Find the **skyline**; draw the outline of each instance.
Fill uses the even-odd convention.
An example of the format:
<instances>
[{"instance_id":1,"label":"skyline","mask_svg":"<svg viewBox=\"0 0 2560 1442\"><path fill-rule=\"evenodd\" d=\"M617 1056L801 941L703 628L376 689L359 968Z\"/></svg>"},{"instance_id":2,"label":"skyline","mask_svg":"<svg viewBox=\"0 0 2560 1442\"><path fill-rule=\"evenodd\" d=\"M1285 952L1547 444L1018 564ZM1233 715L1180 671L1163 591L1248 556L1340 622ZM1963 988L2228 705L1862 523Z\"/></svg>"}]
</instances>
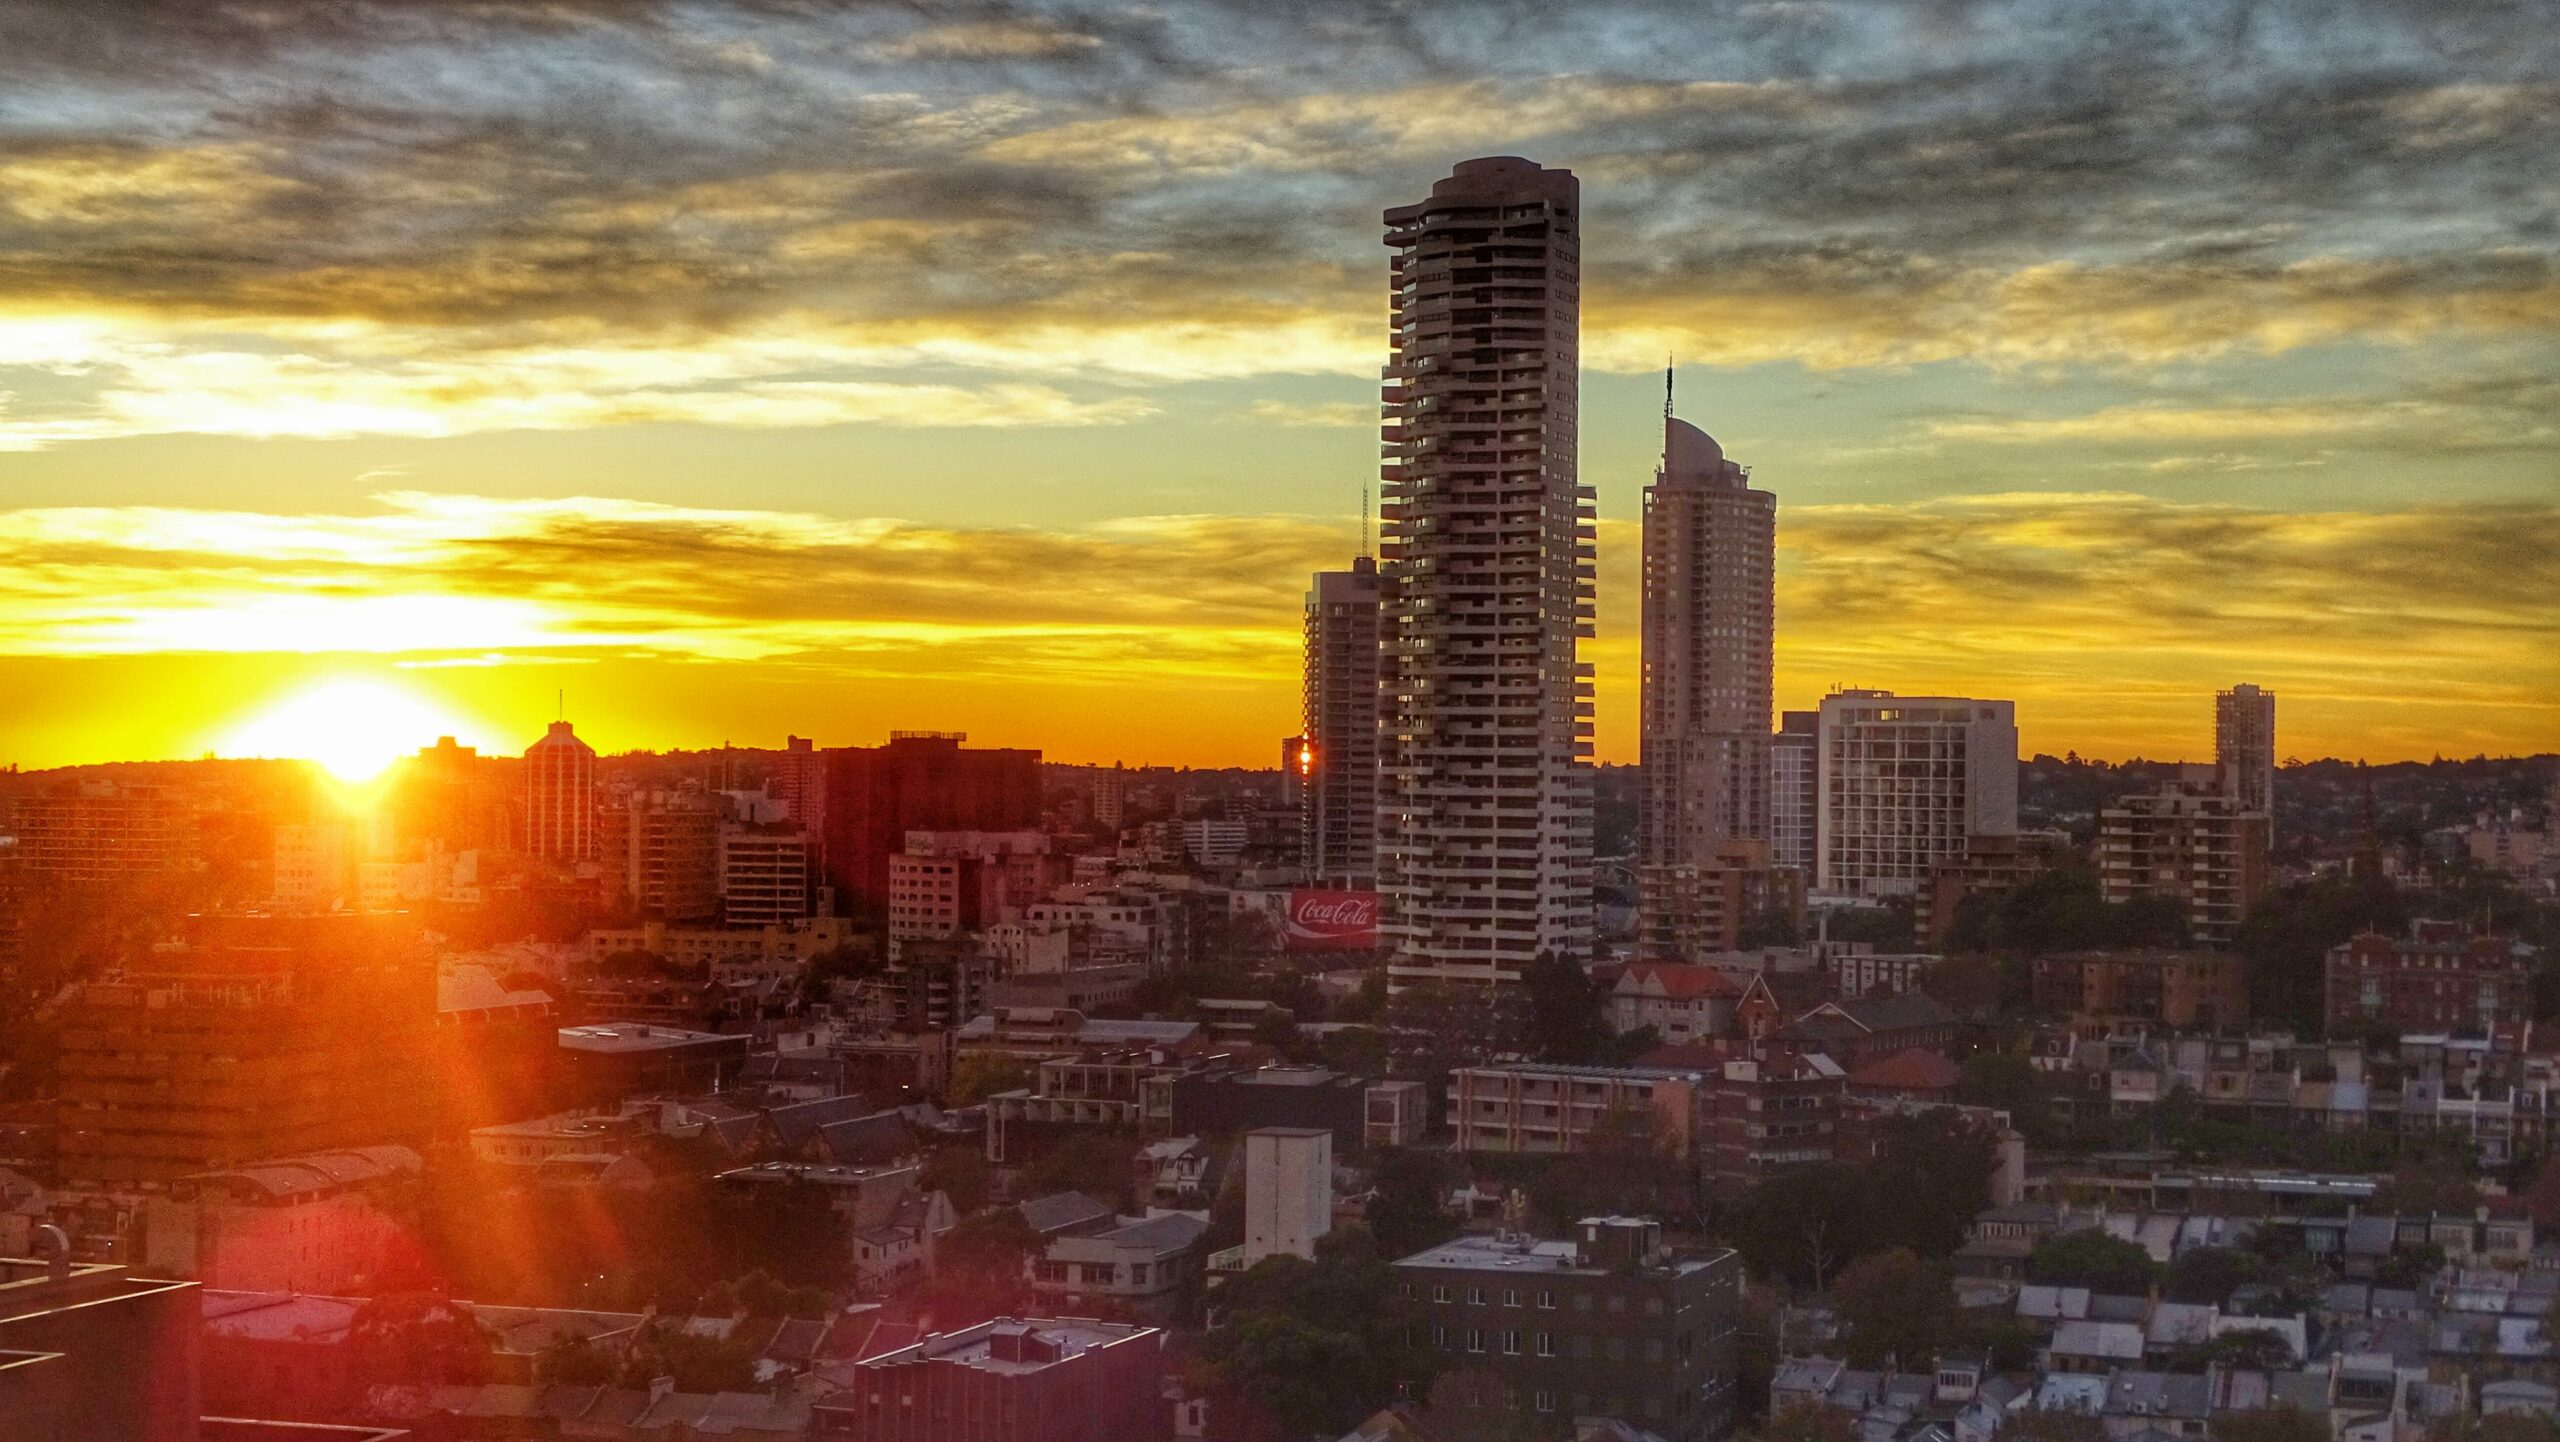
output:
<instances>
[{"instance_id":1,"label":"skyline","mask_svg":"<svg viewBox=\"0 0 2560 1442\"><path fill-rule=\"evenodd\" d=\"M1556 21L1471 6L1276 17L1247 8L360 5L327 16L227 6L74 11L0 3L0 685L43 702L0 714L0 763L198 755L242 736L311 734L264 718L305 687L390 685L412 717L510 754L540 735L557 696L599 748L870 743L891 729L950 729L1072 761L1263 765L1297 721L1299 599L1311 573L1348 564L1371 485L1384 277L1376 214L1470 155L1519 153L1584 177L1583 478L1599 489L1599 758L1634 760L1638 527L1665 352L1680 357L1682 408L1778 495L1777 705L1806 710L1834 685L2015 700L2025 752L2208 756L2214 691L2248 680L2286 697L2278 754L2384 760L2560 749L2559 196L2538 161L2560 121L2553 36L2504 8L2352 6L1766 6L1723 17L1623 4Z\"/></svg>"}]
</instances>

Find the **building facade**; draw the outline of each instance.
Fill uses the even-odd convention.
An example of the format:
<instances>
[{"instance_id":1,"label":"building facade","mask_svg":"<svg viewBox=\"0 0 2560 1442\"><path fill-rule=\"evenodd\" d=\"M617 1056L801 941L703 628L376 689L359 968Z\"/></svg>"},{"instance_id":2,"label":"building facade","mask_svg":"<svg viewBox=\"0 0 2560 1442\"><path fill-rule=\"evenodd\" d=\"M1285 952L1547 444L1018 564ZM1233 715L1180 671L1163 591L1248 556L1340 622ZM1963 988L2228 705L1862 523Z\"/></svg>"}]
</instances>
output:
<instances>
[{"instance_id":1,"label":"building facade","mask_svg":"<svg viewBox=\"0 0 2560 1442\"><path fill-rule=\"evenodd\" d=\"M2247 1021L2249 996L2239 956L2215 952L2159 951L2155 952L2089 952L2037 957L2032 964L2032 996L2037 1010L2100 1017L2139 1019L2174 1028L2234 1029Z\"/></svg>"},{"instance_id":2,"label":"building facade","mask_svg":"<svg viewBox=\"0 0 2560 1442\"><path fill-rule=\"evenodd\" d=\"M596 756L592 747L575 735L572 724L564 720L550 723L546 735L525 750L522 771L525 794L526 850L530 855L557 862L572 862L595 859L597 852L595 772Z\"/></svg>"},{"instance_id":3,"label":"building facade","mask_svg":"<svg viewBox=\"0 0 2560 1442\"><path fill-rule=\"evenodd\" d=\"M1378 772L1380 578L1375 558L1360 556L1348 571L1317 572L1305 600L1304 723L1299 763L1305 863L1315 881L1364 888L1375 881Z\"/></svg>"},{"instance_id":4,"label":"building facade","mask_svg":"<svg viewBox=\"0 0 2560 1442\"><path fill-rule=\"evenodd\" d=\"M1268 1127L1247 1132L1244 1137L1246 1226L1241 1263L1247 1268L1272 1255L1289 1255L1313 1261L1318 1240L1330 1231L1332 1219L1333 1133L1321 1128Z\"/></svg>"},{"instance_id":5,"label":"building facade","mask_svg":"<svg viewBox=\"0 0 2560 1442\"><path fill-rule=\"evenodd\" d=\"M1972 836L2013 834L2017 829L2017 736L2011 702L1941 697L1899 697L1883 691L1846 691L1824 698L1820 710L1817 756L1817 887L1824 892L1868 899L1920 895L1937 861L1963 852Z\"/></svg>"},{"instance_id":6,"label":"building facade","mask_svg":"<svg viewBox=\"0 0 2560 1442\"><path fill-rule=\"evenodd\" d=\"M2274 808L2273 783L2275 767L2275 694L2246 682L2216 695L2216 762L2223 775L2224 786L2242 810L2272 815Z\"/></svg>"},{"instance_id":7,"label":"building facade","mask_svg":"<svg viewBox=\"0 0 2560 1442\"><path fill-rule=\"evenodd\" d=\"M1656 922L1658 907L1693 913L1689 898L1701 869L1728 866L1735 842L1766 844L1772 830L1770 718L1773 694L1775 497L1749 485L1749 473L1701 429L1668 414L1662 463L1645 499L1642 615L1641 752L1638 859L1647 954L1660 956L1734 947L1729 937L1705 944L1679 936L1685 928Z\"/></svg>"},{"instance_id":8,"label":"building facade","mask_svg":"<svg viewBox=\"0 0 2560 1442\"><path fill-rule=\"evenodd\" d=\"M845 1442L1170 1442L1172 1409L1163 1396L1164 1334L1156 1328L1079 1318L1018 1320L1003 1318L926 1339L858 1362L851 1386L822 1400L812 1409L811 1436Z\"/></svg>"},{"instance_id":9,"label":"building facade","mask_svg":"<svg viewBox=\"0 0 2560 1442\"><path fill-rule=\"evenodd\" d=\"M960 733L893 733L884 747L836 748L824 752L825 780L822 827L823 866L839 907L856 916L878 917L886 915L890 861L913 831L1014 831L1036 829L1041 825L1040 761L1036 749L967 749Z\"/></svg>"},{"instance_id":10,"label":"building facade","mask_svg":"<svg viewBox=\"0 0 2560 1442\"><path fill-rule=\"evenodd\" d=\"M2416 921L2398 938L2367 930L2328 952L2325 968L2325 1010L2328 1033L2335 1038L2380 1029L2414 1032L2480 1033L2532 1017L2533 949L2504 936L2474 932L2456 921Z\"/></svg>"},{"instance_id":11,"label":"building facade","mask_svg":"<svg viewBox=\"0 0 2560 1442\"><path fill-rule=\"evenodd\" d=\"M1734 1414L1739 1259L1730 1250L1682 1257L1663 1245L1660 1224L1647 1218L1585 1218L1571 1241L1543 1242L1511 1234L1463 1237L1395 1262L1399 1293L1423 1312L1428 1344L1444 1355L1446 1371L1429 1398L1430 1435L1461 1441L1524 1436L1584 1418L1610 1418L1672 1442L1715 1442L1730 1433Z\"/></svg>"},{"instance_id":12,"label":"building facade","mask_svg":"<svg viewBox=\"0 0 2560 1442\"><path fill-rule=\"evenodd\" d=\"M1770 744L1771 864L1797 868L1809 884L1816 873L1819 796L1817 741L1820 711L1785 711Z\"/></svg>"},{"instance_id":13,"label":"building facade","mask_svg":"<svg viewBox=\"0 0 2560 1442\"><path fill-rule=\"evenodd\" d=\"M2130 795L2101 811L2096 856L2101 895L2117 904L2145 895L2173 898L2182 907L2192 938L2212 945L2229 941L2269 881L2272 822L2264 810L2251 810L2226 787L2233 773L2196 766L2151 793Z\"/></svg>"},{"instance_id":14,"label":"building facade","mask_svg":"<svg viewBox=\"0 0 2560 1442\"><path fill-rule=\"evenodd\" d=\"M1379 878L1390 982L1515 983L1540 954L1586 955L1592 938L1591 672L1576 651L1593 626L1595 499L1577 480L1579 186L1573 174L1510 156L1464 161L1423 200L1385 213L1394 288L1384 402Z\"/></svg>"}]
</instances>

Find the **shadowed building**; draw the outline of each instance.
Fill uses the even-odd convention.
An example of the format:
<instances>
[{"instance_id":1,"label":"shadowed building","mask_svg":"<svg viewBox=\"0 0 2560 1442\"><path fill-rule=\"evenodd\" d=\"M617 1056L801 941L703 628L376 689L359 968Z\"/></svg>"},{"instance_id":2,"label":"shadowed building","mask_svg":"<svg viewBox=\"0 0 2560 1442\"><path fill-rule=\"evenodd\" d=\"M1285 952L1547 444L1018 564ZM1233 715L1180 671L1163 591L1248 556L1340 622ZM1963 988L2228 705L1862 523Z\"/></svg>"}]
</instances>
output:
<instances>
[{"instance_id":1,"label":"shadowed building","mask_svg":"<svg viewBox=\"0 0 2560 1442\"><path fill-rule=\"evenodd\" d=\"M1020 749L967 749L958 733L899 732L883 746L835 748L824 751L823 863L839 907L856 917L884 917L890 900L890 858L903 849L910 831L1005 832L1039 829L1041 819L1039 751Z\"/></svg>"},{"instance_id":2,"label":"shadowed building","mask_svg":"<svg viewBox=\"0 0 2560 1442\"><path fill-rule=\"evenodd\" d=\"M1577 660L1577 639L1592 633L1594 494L1577 483L1579 190L1573 173L1510 156L1464 161L1422 201L1386 211L1386 244L1393 249L1390 354L1384 375L1381 706L1378 864L1390 982L1515 983L1540 954L1586 955L1592 932L1591 668Z\"/></svg>"}]
</instances>

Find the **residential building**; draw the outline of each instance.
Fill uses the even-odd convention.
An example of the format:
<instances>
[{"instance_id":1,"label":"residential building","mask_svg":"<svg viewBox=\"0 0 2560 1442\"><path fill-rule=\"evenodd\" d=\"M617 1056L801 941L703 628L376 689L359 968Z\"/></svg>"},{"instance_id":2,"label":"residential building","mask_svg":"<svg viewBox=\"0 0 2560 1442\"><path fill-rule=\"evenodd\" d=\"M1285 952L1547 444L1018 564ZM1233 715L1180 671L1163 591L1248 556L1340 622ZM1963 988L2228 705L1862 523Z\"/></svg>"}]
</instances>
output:
<instances>
[{"instance_id":1,"label":"residential building","mask_svg":"<svg viewBox=\"0 0 2560 1442\"><path fill-rule=\"evenodd\" d=\"M341 820L316 820L311 822L278 824L273 831L271 899L276 910L295 913L326 912L357 898L355 838L352 825Z\"/></svg>"},{"instance_id":2,"label":"residential building","mask_svg":"<svg viewBox=\"0 0 2560 1442\"><path fill-rule=\"evenodd\" d=\"M1308 873L1320 884L1366 889L1375 883L1380 701L1380 580L1377 560L1364 554L1354 559L1350 570L1318 572L1305 598L1304 731L1297 769L1302 780L1303 850Z\"/></svg>"},{"instance_id":3,"label":"residential building","mask_svg":"<svg viewBox=\"0 0 2560 1442\"><path fill-rule=\"evenodd\" d=\"M891 857L902 850L911 831L1006 832L1038 829L1041 819L1039 752L1021 749L970 749L960 733L896 732L879 748L833 748L824 752L825 783L821 837L826 879L840 908L857 917L879 917L887 914Z\"/></svg>"},{"instance_id":4,"label":"residential building","mask_svg":"<svg viewBox=\"0 0 2560 1442\"><path fill-rule=\"evenodd\" d=\"M723 921L730 927L788 926L811 916L818 867L811 835L793 824L731 821L721 827L718 835L720 908Z\"/></svg>"},{"instance_id":5,"label":"residential building","mask_svg":"<svg viewBox=\"0 0 2560 1442\"><path fill-rule=\"evenodd\" d=\"M1250 827L1246 821L1215 818L1191 818L1183 821L1180 826L1183 855L1195 865L1215 868L1233 866L1240 860L1250 838Z\"/></svg>"},{"instance_id":6,"label":"residential building","mask_svg":"<svg viewBox=\"0 0 2560 1442\"><path fill-rule=\"evenodd\" d=\"M2276 695L2245 682L2216 695L2216 763L2222 774L2224 788L2241 811L2272 816L2274 810L2275 734Z\"/></svg>"},{"instance_id":7,"label":"residential building","mask_svg":"<svg viewBox=\"0 0 2560 1442\"><path fill-rule=\"evenodd\" d=\"M2048 830L2010 834L1970 836L1960 852L1941 858L1931 868L1926 889L1925 938L1929 945L1942 945L1954 929L1966 898L1977 896L1996 896L2020 887L2070 858L2075 852L2067 833Z\"/></svg>"},{"instance_id":8,"label":"residential building","mask_svg":"<svg viewBox=\"0 0 2560 1442\"><path fill-rule=\"evenodd\" d=\"M1821 1053L1852 1070L1871 1060L1916 1048L1945 1052L1955 1047L1956 1019L1945 1006L1923 992L1911 991L1889 994L1846 997L1820 1003L1770 1034L1774 1048L1801 1054Z\"/></svg>"},{"instance_id":9,"label":"residential building","mask_svg":"<svg viewBox=\"0 0 2560 1442\"><path fill-rule=\"evenodd\" d=\"M2480 1033L2531 1018L2534 948L2508 937L2474 930L2459 922L2419 920L2398 938L2367 930L2328 952L2326 963L2325 1017L2330 1036L2346 1037L2378 1029Z\"/></svg>"},{"instance_id":10,"label":"residential building","mask_svg":"<svg viewBox=\"0 0 2560 1442\"><path fill-rule=\"evenodd\" d=\"M712 920L719 917L719 842L724 810L718 799L697 790L633 792L607 817L603 832L607 862L620 876L625 893L644 918L679 923Z\"/></svg>"},{"instance_id":11,"label":"residential building","mask_svg":"<svg viewBox=\"0 0 2560 1442\"><path fill-rule=\"evenodd\" d=\"M888 858L887 918L893 953L904 941L943 940L1022 920L1064 879L1062 859L1052 854L1046 833L1029 829L1000 832L915 830L907 835L900 850Z\"/></svg>"},{"instance_id":12,"label":"residential building","mask_svg":"<svg viewBox=\"0 0 2560 1442\"><path fill-rule=\"evenodd\" d=\"M1313 1261L1318 1240L1331 1230L1333 1202L1333 1133L1319 1127L1264 1127L1244 1133L1245 1238L1239 1265L1247 1269L1269 1256L1285 1254Z\"/></svg>"},{"instance_id":13,"label":"residential building","mask_svg":"<svg viewBox=\"0 0 2560 1442\"><path fill-rule=\"evenodd\" d=\"M327 1149L418 1140L438 1099L416 1079L433 1074L438 978L405 918L345 915L194 917L183 943L160 948L76 989L60 1014L59 1169L74 1184L133 1186Z\"/></svg>"},{"instance_id":14,"label":"residential building","mask_svg":"<svg viewBox=\"0 0 2560 1442\"><path fill-rule=\"evenodd\" d=\"M146 783L65 779L18 798L11 821L19 864L30 883L41 886L123 885L137 877L182 869L192 863L196 850L196 815L186 799L173 789Z\"/></svg>"},{"instance_id":15,"label":"residential building","mask_svg":"<svg viewBox=\"0 0 2560 1442\"><path fill-rule=\"evenodd\" d=\"M1699 1160L1708 1183L1723 1191L1747 1187L1790 1170L1836 1160L1846 1077L1841 1066L1820 1053L1798 1055L1763 1048L1757 1055L1736 1048L1707 1061L1701 1119L1705 1140Z\"/></svg>"},{"instance_id":16,"label":"residential building","mask_svg":"<svg viewBox=\"0 0 2560 1442\"><path fill-rule=\"evenodd\" d=\"M156 1274L182 1277L207 1286L264 1291L361 1293L383 1282L386 1266L410 1232L383 1204L390 1191L423 1172L420 1155L406 1146L374 1146L282 1158L183 1177L145 1202L141 1265Z\"/></svg>"},{"instance_id":17,"label":"residential building","mask_svg":"<svg viewBox=\"0 0 2560 1442\"><path fill-rule=\"evenodd\" d=\"M2038 1011L2145 1021L2176 1029L2234 1030L2246 1022L2249 995L2240 957L2227 953L2186 951L2074 952L2035 958L2032 964L2032 1000Z\"/></svg>"},{"instance_id":18,"label":"residential building","mask_svg":"<svg viewBox=\"0 0 2560 1442\"><path fill-rule=\"evenodd\" d=\"M578 1105L607 1105L648 1092L695 1093L716 1091L735 1078L745 1064L750 1038L742 1034L724 1035L651 1024L626 1022L562 1027L558 1032L563 1100Z\"/></svg>"},{"instance_id":19,"label":"residential building","mask_svg":"<svg viewBox=\"0 0 2560 1442\"><path fill-rule=\"evenodd\" d=\"M1834 994L1845 999L1898 993L1915 990L1922 976L1943 959L1935 953L1877 953L1869 943L1825 943L1821 948L1824 969L1830 978Z\"/></svg>"},{"instance_id":20,"label":"residential building","mask_svg":"<svg viewBox=\"0 0 2560 1442\"><path fill-rule=\"evenodd\" d=\"M1724 840L1705 856L1639 867L1639 951L1650 959L1685 960L1712 953L1742 950L1749 924L1770 912L1800 924L1803 913L1803 873L1770 864L1768 841L1755 839Z\"/></svg>"},{"instance_id":21,"label":"residential building","mask_svg":"<svg viewBox=\"0 0 2560 1442\"><path fill-rule=\"evenodd\" d=\"M2018 777L2017 738L2011 702L1941 697L1899 697L1885 691L1844 691L1821 702L1817 754L1817 887L1820 891L1864 899L1919 895L1938 861L1963 852L1971 837L2015 833Z\"/></svg>"},{"instance_id":22,"label":"residential building","mask_svg":"<svg viewBox=\"0 0 2560 1442\"><path fill-rule=\"evenodd\" d=\"M1622 969L1607 998L1607 1018L1613 1031L1622 1034L1650 1027L1665 1042L1681 1042L1724 1036L1730 1029L1740 987L1719 970L1707 966L1658 962L1635 962Z\"/></svg>"},{"instance_id":23,"label":"residential building","mask_svg":"<svg viewBox=\"0 0 2560 1442\"><path fill-rule=\"evenodd\" d=\"M1381 703L1378 864L1390 982L1514 983L1541 954L1587 955L1592 934L1591 666L1577 659L1577 640L1593 630L1595 492L1577 483L1579 184L1571 173L1511 156L1463 161L1425 200L1386 212L1386 243L1394 250L1382 476Z\"/></svg>"},{"instance_id":24,"label":"residential building","mask_svg":"<svg viewBox=\"0 0 2560 1442\"><path fill-rule=\"evenodd\" d=\"M634 927L597 928L586 933L582 946L590 967L620 953L645 952L684 968L704 967L719 984L797 977L816 954L852 943L852 926L843 918L819 916L752 927L682 926L653 920Z\"/></svg>"},{"instance_id":25,"label":"residential building","mask_svg":"<svg viewBox=\"0 0 2560 1442\"><path fill-rule=\"evenodd\" d=\"M1819 711L1785 711L1770 743L1771 863L1796 869L1808 885L1817 872L1819 815L1818 754Z\"/></svg>"},{"instance_id":26,"label":"residential building","mask_svg":"<svg viewBox=\"0 0 2560 1442\"><path fill-rule=\"evenodd\" d=\"M1457 1150L1551 1154L1583 1152L1592 1145L1594 1132L1607 1119L1637 1114L1648 1118L1656 1144L1673 1155L1688 1158L1696 1142L1704 1079L1698 1071L1656 1067L1609 1067L1518 1063L1459 1068L1451 1076L1448 1112Z\"/></svg>"},{"instance_id":27,"label":"residential building","mask_svg":"<svg viewBox=\"0 0 2560 1442\"><path fill-rule=\"evenodd\" d=\"M2210 768L2191 766L2153 792L2129 795L2101 811L2096 857L2101 894L2108 902L2123 903L2145 895L2172 898L2180 904L2193 939L2213 945L2229 941L2269 880L2272 819L2263 811L2249 811Z\"/></svg>"},{"instance_id":28,"label":"residential building","mask_svg":"<svg viewBox=\"0 0 2560 1442\"><path fill-rule=\"evenodd\" d=\"M1101 1299L1144 1315L1167 1319L1184 1284L1203 1270L1200 1243L1209 1226L1204 1214L1175 1211L1139 1218L1121 1217L1103 1229L1054 1235L1025 1265L1032 1288L1038 1296L1067 1305L1088 1305Z\"/></svg>"},{"instance_id":29,"label":"residential building","mask_svg":"<svg viewBox=\"0 0 2560 1442\"><path fill-rule=\"evenodd\" d=\"M574 862L593 859L597 854L595 751L574 734L572 723L562 720L550 723L546 735L524 752L522 774L525 790L525 849L530 855L556 862Z\"/></svg>"},{"instance_id":30,"label":"residential building","mask_svg":"<svg viewBox=\"0 0 2560 1442\"><path fill-rule=\"evenodd\" d=\"M1152 1094L1149 1112L1177 1132L1216 1135L1271 1128L1323 1130L1331 1139L1332 1151L1345 1154L1361 1144L1367 1095L1372 1085L1358 1077L1315 1066L1278 1065L1255 1068L1213 1064L1157 1075L1142 1088Z\"/></svg>"},{"instance_id":31,"label":"residential building","mask_svg":"<svg viewBox=\"0 0 2560 1442\"><path fill-rule=\"evenodd\" d=\"M847 1442L1169 1442L1173 1413L1164 1399L1164 1334L1157 1328L1079 1318L1017 1320L1001 1318L862 1359L854 1365L852 1385L821 1400L812 1411L810 1436Z\"/></svg>"},{"instance_id":32,"label":"residential building","mask_svg":"<svg viewBox=\"0 0 2560 1442\"><path fill-rule=\"evenodd\" d=\"M1459 1442L1520 1436L1523 1418L1611 1419L1672 1442L1715 1442L1729 1434L1734 1418L1736 1323L1740 1265L1732 1251L1680 1256L1663 1245L1659 1223L1641 1217L1584 1218L1574 1240L1539 1241L1514 1234L1465 1236L1395 1262L1399 1292L1423 1310L1429 1345L1445 1353L1446 1369L1429 1400L1430 1435Z\"/></svg>"},{"instance_id":33,"label":"residential building","mask_svg":"<svg viewBox=\"0 0 2560 1442\"><path fill-rule=\"evenodd\" d=\"M0 1259L0 1437L24 1442L194 1442L200 1433L199 1291L192 1282L143 1280L119 1265L72 1262L62 1232L46 1228L49 1255L41 1259Z\"/></svg>"},{"instance_id":34,"label":"residential building","mask_svg":"<svg viewBox=\"0 0 2560 1442\"><path fill-rule=\"evenodd\" d=\"M1646 494L1643 529L1641 789L1637 854L1643 937L1650 956L1678 956L1737 947L1738 918L1707 941L1689 939L1696 926L1697 872L1731 866L1736 842L1755 848L1747 858L1766 874L1771 826L1771 711L1773 694L1775 497L1749 485L1749 474L1704 431L1671 415L1666 394L1663 460Z\"/></svg>"},{"instance_id":35,"label":"residential building","mask_svg":"<svg viewBox=\"0 0 2560 1442\"><path fill-rule=\"evenodd\" d=\"M824 833L825 759L812 740L794 735L786 737L786 748L775 757L770 790L783 805L784 817L815 839Z\"/></svg>"},{"instance_id":36,"label":"residential building","mask_svg":"<svg viewBox=\"0 0 2560 1442\"><path fill-rule=\"evenodd\" d=\"M1373 1083L1364 1091L1363 1143L1369 1147L1419 1146L1426 1136L1430 1120L1430 1097L1428 1089L1418 1080L1386 1080Z\"/></svg>"}]
</instances>

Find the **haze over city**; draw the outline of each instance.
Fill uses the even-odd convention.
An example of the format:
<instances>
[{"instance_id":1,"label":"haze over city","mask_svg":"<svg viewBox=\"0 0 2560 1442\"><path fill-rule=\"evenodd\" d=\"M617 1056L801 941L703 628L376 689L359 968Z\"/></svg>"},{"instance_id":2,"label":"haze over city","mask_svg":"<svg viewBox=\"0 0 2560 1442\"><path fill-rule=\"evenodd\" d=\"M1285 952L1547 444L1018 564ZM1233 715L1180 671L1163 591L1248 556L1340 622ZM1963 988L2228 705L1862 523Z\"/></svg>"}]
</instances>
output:
<instances>
[{"instance_id":1,"label":"haze over city","mask_svg":"<svg viewBox=\"0 0 2560 1442\"><path fill-rule=\"evenodd\" d=\"M1297 710L1298 594L1356 548L1375 454L1384 276L1376 213L1468 155L1518 153L1579 174L1590 216L1583 260L1581 478L1598 491L1597 756L1635 759L1636 535L1666 357L1693 418L1778 496L1777 702L1803 708L1839 685L2015 699L2024 750L2202 758L2212 745L2193 698L2246 675L2285 695L2287 754L2385 760L2560 745L2555 396L2560 340L2551 27L2509 6L2415 4L1406 7L465 4L324 7L11 5L0 14L0 685L0 756L27 766L215 753L318 755L358 775L445 732L510 752L538 733L561 696L604 749L776 743L794 725L835 743L927 726L1075 760L1262 766Z\"/></svg>"}]
</instances>

